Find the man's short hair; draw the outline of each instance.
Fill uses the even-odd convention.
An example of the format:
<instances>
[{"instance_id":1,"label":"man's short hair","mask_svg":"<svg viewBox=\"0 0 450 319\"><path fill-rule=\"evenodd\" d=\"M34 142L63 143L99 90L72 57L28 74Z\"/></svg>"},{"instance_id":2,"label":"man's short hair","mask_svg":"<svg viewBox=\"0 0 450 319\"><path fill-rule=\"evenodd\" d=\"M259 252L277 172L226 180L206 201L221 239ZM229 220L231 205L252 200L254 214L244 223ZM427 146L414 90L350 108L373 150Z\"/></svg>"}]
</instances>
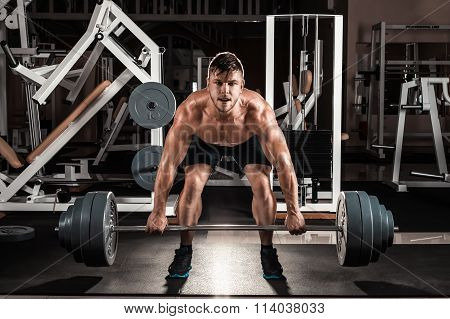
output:
<instances>
[{"instance_id":1,"label":"man's short hair","mask_svg":"<svg viewBox=\"0 0 450 319\"><path fill-rule=\"evenodd\" d=\"M211 61L208 68L208 79L211 72L220 74L224 72L241 71L243 79L244 77L244 69L241 62L236 55L230 52L221 52L216 55Z\"/></svg>"}]
</instances>

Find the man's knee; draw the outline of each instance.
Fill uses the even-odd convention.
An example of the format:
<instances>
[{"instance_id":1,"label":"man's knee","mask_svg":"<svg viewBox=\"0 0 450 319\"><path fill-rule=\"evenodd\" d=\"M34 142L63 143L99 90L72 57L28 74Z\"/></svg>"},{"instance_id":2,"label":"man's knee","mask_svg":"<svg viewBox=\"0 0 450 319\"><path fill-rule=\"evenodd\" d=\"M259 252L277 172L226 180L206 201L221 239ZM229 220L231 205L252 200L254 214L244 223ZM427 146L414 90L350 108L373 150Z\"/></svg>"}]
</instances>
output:
<instances>
[{"instance_id":1,"label":"man's knee","mask_svg":"<svg viewBox=\"0 0 450 319\"><path fill-rule=\"evenodd\" d=\"M270 187L270 184L267 179L263 176L260 177L253 180L251 186L254 199L260 201L264 201L271 200L273 196L273 193Z\"/></svg>"},{"instance_id":2,"label":"man's knee","mask_svg":"<svg viewBox=\"0 0 450 319\"><path fill-rule=\"evenodd\" d=\"M185 201L189 204L194 204L199 200L200 200L204 187L205 183L201 177L197 176L190 176L186 178L183 190L183 196Z\"/></svg>"}]
</instances>

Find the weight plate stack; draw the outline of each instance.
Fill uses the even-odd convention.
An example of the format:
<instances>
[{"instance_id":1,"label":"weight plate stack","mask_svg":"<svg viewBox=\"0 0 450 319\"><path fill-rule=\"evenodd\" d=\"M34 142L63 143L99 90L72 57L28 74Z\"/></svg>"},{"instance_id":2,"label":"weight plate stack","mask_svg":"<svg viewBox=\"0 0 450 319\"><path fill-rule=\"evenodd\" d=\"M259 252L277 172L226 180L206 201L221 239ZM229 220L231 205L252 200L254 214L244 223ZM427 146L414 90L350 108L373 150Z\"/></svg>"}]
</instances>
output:
<instances>
[{"instance_id":1,"label":"weight plate stack","mask_svg":"<svg viewBox=\"0 0 450 319\"><path fill-rule=\"evenodd\" d=\"M361 209L362 238L362 240L359 265L361 266L368 265L371 259L372 254L373 240L373 218L370 200L369 196L366 192L358 191L358 196L360 201Z\"/></svg>"},{"instance_id":2,"label":"weight plate stack","mask_svg":"<svg viewBox=\"0 0 450 319\"><path fill-rule=\"evenodd\" d=\"M387 210L388 219L389 225L389 234L388 247L392 247L394 238L394 221L392 212L389 210Z\"/></svg>"},{"instance_id":3,"label":"weight plate stack","mask_svg":"<svg viewBox=\"0 0 450 319\"><path fill-rule=\"evenodd\" d=\"M83 202L84 197L80 197L75 200L72 211L72 225L70 233L70 248L72 249L67 251L71 252L76 262L80 263L84 262L81 254L80 245L81 219Z\"/></svg>"},{"instance_id":4,"label":"weight plate stack","mask_svg":"<svg viewBox=\"0 0 450 319\"><path fill-rule=\"evenodd\" d=\"M342 228L342 231L337 231L337 237L336 245L339 264L342 266L353 266L351 267L359 266L360 261L361 239L362 235L361 212L361 208L359 198L357 192L341 192L338 201L338 207L336 215L336 222L337 226Z\"/></svg>"},{"instance_id":5,"label":"weight plate stack","mask_svg":"<svg viewBox=\"0 0 450 319\"><path fill-rule=\"evenodd\" d=\"M92 267L105 267L113 265L116 257L118 242L118 233L112 231L112 226L116 226L118 221L117 206L113 192L97 192L93 202L91 216L90 239L89 252L88 257L85 261L85 265Z\"/></svg>"},{"instance_id":6,"label":"weight plate stack","mask_svg":"<svg viewBox=\"0 0 450 319\"><path fill-rule=\"evenodd\" d=\"M373 218L373 245L371 258L370 262L377 262L380 256L382 248L382 222L381 209L378 198L375 196L369 196L370 201L371 205L371 209Z\"/></svg>"},{"instance_id":7,"label":"weight plate stack","mask_svg":"<svg viewBox=\"0 0 450 319\"><path fill-rule=\"evenodd\" d=\"M86 263L90 240L91 215L93 208L93 203L96 193L94 192L89 192L84 196L82 206L82 211L80 221L80 242L81 246L80 249L83 262Z\"/></svg>"},{"instance_id":8,"label":"weight plate stack","mask_svg":"<svg viewBox=\"0 0 450 319\"><path fill-rule=\"evenodd\" d=\"M386 209L384 205L380 205L381 209L382 221L382 245L381 252L384 253L386 252L388 246L389 236L389 224L388 217Z\"/></svg>"},{"instance_id":9,"label":"weight plate stack","mask_svg":"<svg viewBox=\"0 0 450 319\"><path fill-rule=\"evenodd\" d=\"M58 226L58 237L61 247L62 247L68 250L68 245L70 245L70 233L72 213L73 206L71 204L66 212L62 212L60 215Z\"/></svg>"}]
</instances>

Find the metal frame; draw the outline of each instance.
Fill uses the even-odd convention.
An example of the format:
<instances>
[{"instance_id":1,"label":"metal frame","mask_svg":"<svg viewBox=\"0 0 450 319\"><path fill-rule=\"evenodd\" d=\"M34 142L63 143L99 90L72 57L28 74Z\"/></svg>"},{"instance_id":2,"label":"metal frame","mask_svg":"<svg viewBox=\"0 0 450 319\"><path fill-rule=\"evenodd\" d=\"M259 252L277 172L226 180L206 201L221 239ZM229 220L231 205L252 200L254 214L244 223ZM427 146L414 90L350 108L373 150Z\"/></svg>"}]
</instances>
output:
<instances>
[{"instance_id":1,"label":"metal frame","mask_svg":"<svg viewBox=\"0 0 450 319\"><path fill-rule=\"evenodd\" d=\"M399 107L399 111L393 168L392 181L388 184L398 191L403 192L407 191L407 187L450 187L450 183L437 181L400 181L400 170L407 110L413 108L418 108L425 112L429 112L432 128L432 132L436 157L439 173L440 175L448 174L446 158L443 144L443 140L439 118L434 85L437 84L441 85L443 89L443 94L446 101L450 103L450 97L447 89L450 79L448 78L422 78L404 83L402 85ZM422 93L422 105L414 106L408 106L408 94L410 90L415 88L420 88Z\"/></svg>"},{"instance_id":2,"label":"metal frame","mask_svg":"<svg viewBox=\"0 0 450 319\"><path fill-rule=\"evenodd\" d=\"M129 113L128 108L128 103L126 102L122 104L122 105L116 117L111 125L110 131L106 135L106 140L102 144L93 164L97 166L100 162L105 160L107 156L107 151L110 146L113 145L124 123L127 118Z\"/></svg>"},{"instance_id":3,"label":"metal frame","mask_svg":"<svg viewBox=\"0 0 450 319\"><path fill-rule=\"evenodd\" d=\"M140 81L144 82L148 81L148 73L138 65L136 61L110 36L112 32L115 36L119 36L126 27L144 46L140 59L142 65L146 65L145 60L150 60L151 65L150 69L153 78L160 78L160 61L159 57L160 53L159 48L156 43L152 40L111 0L104 0L101 6L97 4L87 29L85 33L64 59L42 85L32 98L39 104L44 104L50 94L63 79L92 43L97 39L101 45L96 45L88 63L83 70L83 79L90 72L102 50L104 46L119 59L127 69L131 70ZM79 90L79 87L85 83L80 80L75 84L75 90Z\"/></svg>"},{"instance_id":4,"label":"metal frame","mask_svg":"<svg viewBox=\"0 0 450 319\"><path fill-rule=\"evenodd\" d=\"M396 60L386 60L386 30L407 31L421 30L440 31L446 31L450 30L450 25L390 25L383 21L372 26L370 61L370 70L374 71L378 63L379 67L379 77L378 86L373 79L370 82L368 101L367 119L368 131L365 148L368 153L379 158L385 158L384 148L378 148L374 150L372 147L373 144L384 145L384 138L387 136L384 131L384 105L385 87L386 65L408 65L412 66L425 65L449 65L450 61L431 61L409 60L402 61ZM376 118L377 122L376 133L372 130L373 122L372 114L375 109L377 110ZM377 91L378 99L378 104L374 105L374 95Z\"/></svg>"},{"instance_id":5,"label":"metal frame","mask_svg":"<svg viewBox=\"0 0 450 319\"><path fill-rule=\"evenodd\" d=\"M110 131L107 132L104 137L105 139L100 148L99 152L94 160L93 165L98 165L101 161L105 161L108 155L108 152L121 151L138 151L143 148L154 144L149 143L148 132L144 131L145 138L144 139L144 143L141 143L139 134L138 133L138 128L136 125L136 132L132 134L133 141L129 144L121 144L115 145L115 141L116 141L121 130L129 114L128 105L126 101L121 107L116 117L111 125Z\"/></svg>"},{"instance_id":6,"label":"metal frame","mask_svg":"<svg viewBox=\"0 0 450 319\"><path fill-rule=\"evenodd\" d=\"M332 192L319 192L320 203L314 203L306 202L305 206L301 207L301 211L324 212L336 212L337 202L340 191L341 175L341 124L342 102L342 71L343 37L343 17L339 15L275 15L267 16L266 27L266 75L265 98L270 105L273 106L274 100L274 69L275 65L274 61L275 51L275 29L276 21L288 21L291 19L314 19L316 22L316 31L319 19L330 19L334 27L333 48L333 96L332 100L333 120L332 126L333 134L332 180ZM286 211L286 204L281 202L277 202L277 211ZM292 69L289 73L292 74Z\"/></svg>"},{"instance_id":7,"label":"metal frame","mask_svg":"<svg viewBox=\"0 0 450 319\"><path fill-rule=\"evenodd\" d=\"M208 60L208 66L209 64L214 57L198 57L197 60L197 90L200 90L206 87L206 83L203 87L202 83L203 77L202 75L203 65L204 60Z\"/></svg>"},{"instance_id":8,"label":"metal frame","mask_svg":"<svg viewBox=\"0 0 450 319\"><path fill-rule=\"evenodd\" d=\"M7 109L7 88L6 90L7 67L6 58L3 50L0 50L0 114L2 115L0 118L0 136L8 136ZM6 28L4 24L0 22L0 41L4 40L6 41L7 34L6 33Z\"/></svg>"},{"instance_id":9,"label":"metal frame","mask_svg":"<svg viewBox=\"0 0 450 319\"><path fill-rule=\"evenodd\" d=\"M7 28L12 30L19 29L20 37L20 42L21 48L25 49L29 49L28 29L26 15L26 8L33 0L16 0L16 7L10 14L5 17L4 21ZM22 56L22 61L27 64L31 62L30 55L26 54ZM1 8L10 1L3 1Z\"/></svg>"},{"instance_id":10,"label":"metal frame","mask_svg":"<svg viewBox=\"0 0 450 319\"><path fill-rule=\"evenodd\" d=\"M32 70L20 64L13 70L29 81L41 86L32 99L42 105L58 84L71 90L69 98L75 98L105 46L127 67L104 92L92 102L90 106L52 143L28 166L13 180L7 180L8 186L2 181L2 189L0 195L0 211L53 211L66 210L71 203L64 204L56 203L55 195L45 195L39 193L27 198L13 196L22 188L29 186L25 186L45 164L114 96L135 76L142 82L161 82L161 64L162 55L158 46L128 17L121 10L112 0L104 0L102 4L96 6L87 31L58 66L43 67ZM132 57L109 35L113 33L118 37L125 29L129 29L144 45L139 58L140 64ZM154 194L152 191L150 198L138 198L118 197L118 211L150 211L153 207ZM100 38L87 62L82 70L70 71L73 66L96 38ZM151 145L163 145L162 128L151 130ZM177 199L172 196L167 206L167 215L174 215ZM77 82L70 82L67 77L79 76ZM144 69L150 62L150 74ZM50 74L47 78L42 75Z\"/></svg>"},{"instance_id":11,"label":"metal frame","mask_svg":"<svg viewBox=\"0 0 450 319\"><path fill-rule=\"evenodd\" d=\"M35 212L42 211L53 212L67 211L68 207L73 205L77 197L73 197L69 203L60 203L55 201L55 198L52 194L47 196L43 196L32 201L27 201L23 198L14 197L9 201L5 203L0 203L0 207L2 211L20 211ZM116 200L119 212L138 212L149 213L153 208L153 197L132 197L116 196ZM175 213L178 201L178 195L169 195L166 207L166 216L172 217L177 215Z\"/></svg>"}]
</instances>

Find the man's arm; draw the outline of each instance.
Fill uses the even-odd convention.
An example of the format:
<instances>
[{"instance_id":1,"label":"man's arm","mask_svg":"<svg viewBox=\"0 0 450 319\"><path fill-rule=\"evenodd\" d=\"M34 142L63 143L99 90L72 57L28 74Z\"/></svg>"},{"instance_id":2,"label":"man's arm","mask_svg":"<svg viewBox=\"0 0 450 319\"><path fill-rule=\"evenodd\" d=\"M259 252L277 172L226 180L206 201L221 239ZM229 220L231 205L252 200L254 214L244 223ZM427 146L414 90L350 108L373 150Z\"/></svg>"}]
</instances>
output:
<instances>
[{"instance_id":1,"label":"man's arm","mask_svg":"<svg viewBox=\"0 0 450 319\"><path fill-rule=\"evenodd\" d=\"M264 152L267 158L277 171L279 182L284 195L287 207L287 211L288 215L293 214L300 214L300 209L298 203L298 184L297 179L289 150L286 143L285 138L280 128L277 123L274 112L266 102L258 101L257 103L265 104L256 108L255 115L251 117L251 124L260 142Z\"/></svg>"},{"instance_id":2,"label":"man's arm","mask_svg":"<svg viewBox=\"0 0 450 319\"><path fill-rule=\"evenodd\" d=\"M165 210L169 194L176 176L177 168L186 155L194 130L191 122L192 115L190 114L194 106L195 102L191 101L184 101L178 108L176 112L173 124L167 135L164 143L164 147L159 167L158 168L154 192L155 196L154 209L153 211L158 213L165 214Z\"/></svg>"}]
</instances>

